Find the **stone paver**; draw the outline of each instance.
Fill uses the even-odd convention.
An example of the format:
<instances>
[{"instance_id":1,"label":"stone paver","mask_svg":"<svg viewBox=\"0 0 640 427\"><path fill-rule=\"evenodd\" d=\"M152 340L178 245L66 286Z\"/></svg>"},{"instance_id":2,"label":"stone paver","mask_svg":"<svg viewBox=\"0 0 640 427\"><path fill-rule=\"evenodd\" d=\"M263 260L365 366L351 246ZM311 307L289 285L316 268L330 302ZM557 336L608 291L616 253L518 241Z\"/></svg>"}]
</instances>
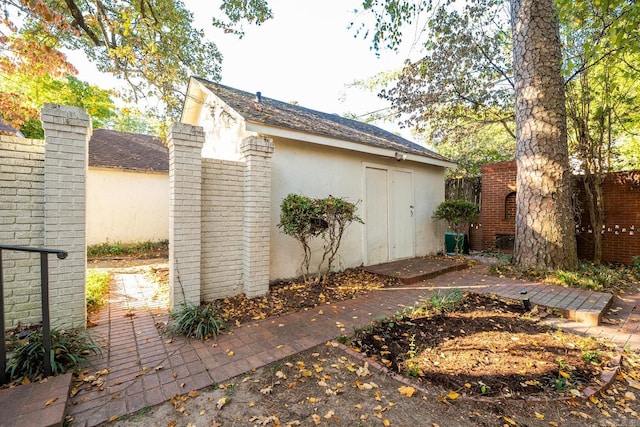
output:
<instances>
[{"instance_id":1,"label":"stone paver","mask_svg":"<svg viewBox=\"0 0 640 427\"><path fill-rule=\"evenodd\" d=\"M151 286L139 274L122 274L117 276L116 285L111 292L111 304L98 315L96 327L90 331L104 347L103 357L95 360L95 370L109 369L103 389L83 390L72 398L67 411L74 418L76 426L91 426L165 401L174 396L222 382L251 369L260 367L335 338L343 333L350 334L355 328L364 326L374 318L395 313L436 291L459 289L519 299L521 290L526 289L533 304L554 302L564 304L567 311L596 310L607 299L596 293L488 276L483 266L456 271L409 285L380 290L352 300L328 304L309 310L245 324L221 335L217 341L204 342L176 337L172 340L158 332L155 324L166 321L166 310L153 303ZM614 308L620 306L620 324L595 326L554 318L552 323L564 329L605 338L620 345L638 348L640 340L635 334L640 322L640 315L636 310L639 295L631 295L615 302Z\"/></svg>"},{"instance_id":2,"label":"stone paver","mask_svg":"<svg viewBox=\"0 0 640 427\"><path fill-rule=\"evenodd\" d=\"M65 418L65 410L71 382L71 373L55 377L50 377L40 382L7 389L0 390L0 427L45 427L62 426Z\"/></svg>"}]
</instances>

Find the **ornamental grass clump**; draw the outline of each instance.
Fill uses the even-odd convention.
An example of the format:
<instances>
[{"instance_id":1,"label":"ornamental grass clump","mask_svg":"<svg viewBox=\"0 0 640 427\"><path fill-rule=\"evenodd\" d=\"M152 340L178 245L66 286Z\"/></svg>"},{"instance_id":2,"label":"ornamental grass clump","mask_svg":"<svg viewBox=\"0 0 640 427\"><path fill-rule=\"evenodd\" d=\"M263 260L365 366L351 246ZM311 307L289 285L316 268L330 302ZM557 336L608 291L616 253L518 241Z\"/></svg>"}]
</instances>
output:
<instances>
[{"instance_id":1,"label":"ornamental grass clump","mask_svg":"<svg viewBox=\"0 0 640 427\"><path fill-rule=\"evenodd\" d=\"M222 329L226 328L225 322L219 319L214 305L210 304L197 305L190 302L182 301L179 306L170 312L170 321L168 327L169 332L173 335L178 334L203 340L210 339L216 339Z\"/></svg>"},{"instance_id":2,"label":"ornamental grass clump","mask_svg":"<svg viewBox=\"0 0 640 427\"><path fill-rule=\"evenodd\" d=\"M85 331L74 329L65 330L53 328L51 332L51 363L53 375L60 375L70 370L77 371L90 363L87 357L92 354L97 354L101 352L100 348ZM25 377L32 381L37 379L44 374L44 360L45 350L43 342L43 331L41 327L29 334L17 347L15 351L9 358L6 369L9 378L15 379Z\"/></svg>"}]
</instances>

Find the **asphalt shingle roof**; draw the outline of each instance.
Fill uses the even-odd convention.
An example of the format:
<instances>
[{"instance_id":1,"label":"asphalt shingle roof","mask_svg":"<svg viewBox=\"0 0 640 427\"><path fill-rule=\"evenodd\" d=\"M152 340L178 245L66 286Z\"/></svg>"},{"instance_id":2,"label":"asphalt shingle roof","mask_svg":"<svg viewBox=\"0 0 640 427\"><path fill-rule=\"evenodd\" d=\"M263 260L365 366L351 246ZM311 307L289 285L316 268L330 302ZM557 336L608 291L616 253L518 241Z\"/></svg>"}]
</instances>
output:
<instances>
[{"instance_id":1,"label":"asphalt shingle roof","mask_svg":"<svg viewBox=\"0 0 640 427\"><path fill-rule=\"evenodd\" d=\"M262 96L260 104L256 100L256 95L206 80L198 77L193 78L206 87L228 105L239 113L248 121L299 131L396 151L403 153L408 153L445 161L450 161L442 156L428 149L397 135L367 123L345 118L335 114L324 113Z\"/></svg>"},{"instance_id":2,"label":"asphalt shingle roof","mask_svg":"<svg viewBox=\"0 0 640 427\"><path fill-rule=\"evenodd\" d=\"M159 138L153 136L122 132L106 129L95 129L89 143L89 167L101 167L140 171L169 172L169 157L168 150Z\"/></svg>"}]
</instances>

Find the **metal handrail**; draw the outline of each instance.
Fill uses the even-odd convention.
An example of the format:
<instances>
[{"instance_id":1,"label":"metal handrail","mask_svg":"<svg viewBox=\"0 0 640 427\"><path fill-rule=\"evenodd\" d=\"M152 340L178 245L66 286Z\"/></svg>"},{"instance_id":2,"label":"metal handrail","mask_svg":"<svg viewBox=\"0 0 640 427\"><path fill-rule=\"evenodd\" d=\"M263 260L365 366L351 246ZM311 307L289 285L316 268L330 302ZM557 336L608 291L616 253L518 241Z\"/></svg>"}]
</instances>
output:
<instances>
[{"instance_id":1,"label":"metal handrail","mask_svg":"<svg viewBox=\"0 0 640 427\"><path fill-rule=\"evenodd\" d=\"M49 304L48 254L56 254L58 259L65 259L69 253L62 250L10 245L0 245L0 385L6 384L6 361L5 327L4 304L4 289L2 259L2 250L18 251L23 252L35 252L40 254L41 297L42 303L42 312L43 344L45 349L44 360L44 371L46 376L52 375L51 354L51 334Z\"/></svg>"}]
</instances>

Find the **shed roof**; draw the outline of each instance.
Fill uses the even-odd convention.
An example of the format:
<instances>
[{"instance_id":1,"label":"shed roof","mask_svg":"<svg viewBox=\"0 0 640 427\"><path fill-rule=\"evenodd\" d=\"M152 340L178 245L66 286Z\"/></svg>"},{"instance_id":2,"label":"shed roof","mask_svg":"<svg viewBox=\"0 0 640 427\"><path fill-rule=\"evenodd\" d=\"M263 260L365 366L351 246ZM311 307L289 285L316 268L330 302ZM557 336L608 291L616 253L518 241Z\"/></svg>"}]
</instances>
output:
<instances>
[{"instance_id":1,"label":"shed roof","mask_svg":"<svg viewBox=\"0 0 640 427\"><path fill-rule=\"evenodd\" d=\"M325 113L262 96L258 103L257 95L216 83L197 77L192 77L249 121L314 134L375 147L398 151L402 153L413 154L447 162L450 160L426 148L395 134L370 124L342 117L336 114Z\"/></svg>"},{"instance_id":2,"label":"shed roof","mask_svg":"<svg viewBox=\"0 0 640 427\"><path fill-rule=\"evenodd\" d=\"M89 166L94 167L116 168L126 170L164 172L169 173L169 158L168 149L158 137L106 129L95 129L89 143Z\"/></svg>"}]
</instances>

